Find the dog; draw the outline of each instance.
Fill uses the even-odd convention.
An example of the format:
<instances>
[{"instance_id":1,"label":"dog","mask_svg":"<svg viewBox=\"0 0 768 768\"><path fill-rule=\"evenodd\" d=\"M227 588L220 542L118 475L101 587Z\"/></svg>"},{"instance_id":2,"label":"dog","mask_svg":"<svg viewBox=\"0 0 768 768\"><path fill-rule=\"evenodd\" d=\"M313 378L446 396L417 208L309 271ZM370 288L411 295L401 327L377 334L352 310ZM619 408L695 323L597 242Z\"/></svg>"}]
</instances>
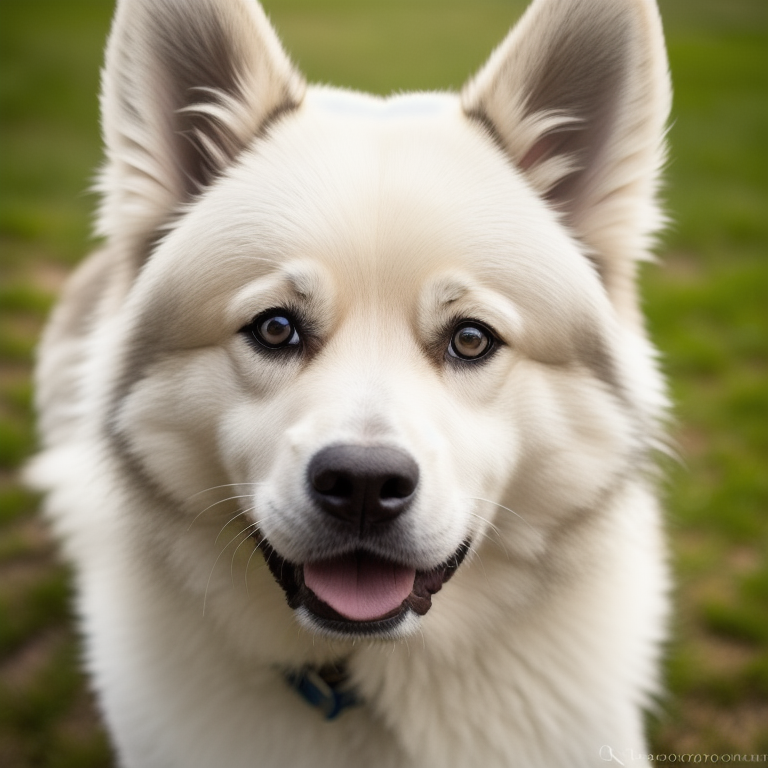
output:
<instances>
[{"instance_id":1,"label":"dog","mask_svg":"<svg viewBox=\"0 0 768 768\"><path fill-rule=\"evenodd\" d=\"M664 383L644 328L635 277L664 221L656 199L671 94L662 30L654 0L536 0L461 93L407 93L384 98L325 86L306 87L256 0L119 0L106 54L101 101L106 160L99 178L101 247L72 276L42 340L36 379L42 449L28 471L73 569L87 668L121 765L130 768L409 768L567 768L645 762L644 715L661 691L660 660L667 629L669 582L655 468L668 408Z\"/></svg>"}]
</instances>

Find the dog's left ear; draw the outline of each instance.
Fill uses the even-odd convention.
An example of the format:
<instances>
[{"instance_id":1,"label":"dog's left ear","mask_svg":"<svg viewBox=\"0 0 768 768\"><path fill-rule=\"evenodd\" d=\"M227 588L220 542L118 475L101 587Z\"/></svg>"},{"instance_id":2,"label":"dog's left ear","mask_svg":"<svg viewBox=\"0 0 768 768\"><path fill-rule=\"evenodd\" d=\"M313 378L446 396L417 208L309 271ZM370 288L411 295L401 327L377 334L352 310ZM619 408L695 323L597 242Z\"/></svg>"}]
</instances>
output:
<instances>
[{"instance_id":1,"label":"dog's left ear","mask_svg":"<svg viewBox=\"0 0 768 768\"><path fill-rule=\"evenodd\" d=\"M558 210L596 263L614 303L622 314L637 320L634 283L635 261L646 258L651 236L663 222L655 203L658 173L664 159L664 132L670 104L670 86L661 24L654 0L536 0L474 79L462 91L462 105L467 116L481 121L525 174L534 188Z\"/></svg>"}]
</instances>

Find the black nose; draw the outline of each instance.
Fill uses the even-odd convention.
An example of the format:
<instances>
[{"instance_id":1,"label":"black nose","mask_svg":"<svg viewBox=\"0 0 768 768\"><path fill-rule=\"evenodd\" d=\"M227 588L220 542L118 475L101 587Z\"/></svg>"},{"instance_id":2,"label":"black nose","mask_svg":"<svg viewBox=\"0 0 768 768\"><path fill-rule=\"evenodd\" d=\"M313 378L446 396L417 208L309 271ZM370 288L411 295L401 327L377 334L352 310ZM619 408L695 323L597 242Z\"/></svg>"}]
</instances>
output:
<instances>
[{"instance_id":1,"label":"black nose","mask_svg":"<svg viewBox=\"0 0 768 768\"><path fill-rule=\"evenodd\" d=\"M324 511L332 516L356 525L361 531L367 526L389 522L405 511L414 498L419 476L418 466L406 452L396 448L381 446L334 445L321 450L311 460L308 467L308 477L311 496Z\"/></svg>"}]
</instances>

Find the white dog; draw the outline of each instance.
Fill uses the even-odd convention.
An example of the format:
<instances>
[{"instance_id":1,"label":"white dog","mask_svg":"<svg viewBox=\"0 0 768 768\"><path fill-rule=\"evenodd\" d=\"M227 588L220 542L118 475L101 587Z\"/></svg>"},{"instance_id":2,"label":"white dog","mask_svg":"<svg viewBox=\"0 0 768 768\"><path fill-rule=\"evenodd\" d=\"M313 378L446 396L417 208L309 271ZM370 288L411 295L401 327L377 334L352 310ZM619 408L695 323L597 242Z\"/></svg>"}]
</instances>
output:
<instances>
[{"instance_id":1,"label":"white dog","mask_svg":"<svg viewBox=\"0 0 768 768\"><path fill-rule=\"evenodd\" d=\"M658 661L665 630L668 582L652 468L665 411L664 389L640 314L634 274L662 220L654 202L670 96L661 26L653 0L537 0L464 91L375 97L326 87L305 88L255 0L120 0L107 51L102 100L106 152L98 226L106 244L75 273L44 337L37 379L43 449L30 470L75 569L87 664L121 764L133 768L474 768L590 767L645 750L642 714L659 688Z\"/></svg>"}]
</instances>

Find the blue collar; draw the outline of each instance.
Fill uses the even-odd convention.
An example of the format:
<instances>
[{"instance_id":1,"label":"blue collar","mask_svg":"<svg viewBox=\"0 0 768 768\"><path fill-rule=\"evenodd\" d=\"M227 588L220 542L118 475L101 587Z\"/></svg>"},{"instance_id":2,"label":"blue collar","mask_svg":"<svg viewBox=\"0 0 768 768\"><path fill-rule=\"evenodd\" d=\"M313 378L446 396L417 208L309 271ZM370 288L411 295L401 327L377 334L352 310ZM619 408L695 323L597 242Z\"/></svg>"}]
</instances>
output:
<instances>
[{"instance_id":1,"label":"blue collar","mask_svg":"<svg viewBox=\"0 0 768 768\"><path fill-rule=\"evenodd\" d=\"M305 666L298 670L284 670L284 677L288 684L304 698L309 704L321 711L327 720L334 720L343 710L361 703L354 690L345 688L344 684L347 680L347 675L344 663L318 667Z\"/></svg>"}]
</instances>

